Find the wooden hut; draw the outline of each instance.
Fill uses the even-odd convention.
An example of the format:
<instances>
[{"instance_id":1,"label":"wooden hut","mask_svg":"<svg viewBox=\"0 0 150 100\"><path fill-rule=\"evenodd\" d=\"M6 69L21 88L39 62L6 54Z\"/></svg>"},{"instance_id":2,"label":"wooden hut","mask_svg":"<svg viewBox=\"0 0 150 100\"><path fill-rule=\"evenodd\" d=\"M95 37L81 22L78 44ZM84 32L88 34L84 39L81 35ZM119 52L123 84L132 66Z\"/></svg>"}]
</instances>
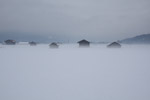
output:
<instances>
[{"instance_id":1,"label":"wooden hut","mask_svg":"<svg viewBox=\"0 0 150 100\"><path fill-rule=\"evenodd\" d=\"M79 47L89 47L90 46L90 42L86 40L82 40L77 43L79 43Z\"/></svg>"},{"instance_id":2,"label":"wooden hut","mask_svg":"<svg viewBox=\"0 0 150 100\"><path fill-rule=\"evenodd\" d=\"M109 48L121 48L121 46L118 42L114 42L108 45L106 46Z\"/></svg>"},{"instance_id":3,"label":"wooden hut","mask_svg":"<svg viewBox=\"0 0 150 100\"><path fill-rule=\"evenodd\" d=\"M33 42L29 42L30 46L36 46L38 44L36 42L32 41Z\"/></svg>"},{"instance_id":4,"label":"wooden hut","mask_svg":"<svg viewBox=\"0 0 150 100\"><path fill-rule=\"evenodd\" d=\"M54 42L50 44L49 47L52 48L58 48L60 46L56 43Z\"/></svg>"},{"instance_id":5,"label":"wooden hut","mask_svg":"<svg viewBox=\"0 0 150 100\"><path fill-rule=\"evenodd\" d=\"M15 45L17 43L15 42L17 41L13 40L10 39L5 41L4 40L5 44L10 45Z\"/></svg>"}]
</instances>

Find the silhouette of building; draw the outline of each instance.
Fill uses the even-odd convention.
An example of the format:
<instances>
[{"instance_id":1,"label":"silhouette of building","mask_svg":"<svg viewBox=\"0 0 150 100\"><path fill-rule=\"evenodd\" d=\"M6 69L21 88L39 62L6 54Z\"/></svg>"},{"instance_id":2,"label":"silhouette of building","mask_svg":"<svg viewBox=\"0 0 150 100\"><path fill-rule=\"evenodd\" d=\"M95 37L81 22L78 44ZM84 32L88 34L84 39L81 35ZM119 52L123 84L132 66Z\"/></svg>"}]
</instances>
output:
<instances>
[{"instance_id":1,"label":"silhouette of building","mask_svg":"<svg viewBox=\"0 0 150 100\"><path fill-rule=\"evenodd\" d=\"M90 42L86 40L82 40L77 43L79 43L79 47L89 47L90 46Z\"/></svg>"},{"instance_id":2,"label":"silhouette of building","mask_svg":"<svg viewBox=\"0 0 150 100\"><path fill-rule=\"evenodd\" d=\"M114 42L110 44L106 47L111 48L121 48L121 46L118 42Z\"/></svg>"},{"instance_id":3,"label":"silhouette of building","mask_svg":"<svg viewBox=\"0 0 150 100\"><path fill-rule=\"evenodd\" d=\"M38 43L31 41L33 42L29 42L30 45L32 46L36 46L37 44Z\"/></svg>"},{"instance_id":4,"label":"silhouette of building","mask_svg":"<svg viewBox=\"0 0 150 100\"><path fill-rule=\"evenodd\" d=\"M17 41L13 40L10 39L5 41L4 40L5 44L10 45L15 45L17 43L15 42Z\"/></svg>"},{"instance_id":5,"label":"silhouette of building","mask_svg":"<svg viewBox=\"0 0 150 100\"><path fill-rule=\"evenodd\" d=\"M51 49L52 48L58 48L60 46L56 43L54 42L49 45Z\"/></svg>"}]
</instances>

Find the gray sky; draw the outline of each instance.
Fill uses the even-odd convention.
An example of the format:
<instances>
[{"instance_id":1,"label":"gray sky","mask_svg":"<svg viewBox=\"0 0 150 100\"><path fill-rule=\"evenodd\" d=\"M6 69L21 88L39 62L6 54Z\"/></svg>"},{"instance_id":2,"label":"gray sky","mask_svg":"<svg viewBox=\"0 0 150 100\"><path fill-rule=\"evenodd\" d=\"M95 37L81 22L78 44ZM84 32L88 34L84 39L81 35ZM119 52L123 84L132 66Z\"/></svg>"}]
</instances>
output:
<instances>
[{"instance_id":1,"label":"gray sky","mask_svg":"<svg viewBox=\"0 0 150 100\"><path fill-rule=\"evenodd\" d=\"M65 37L70 40L76 40L84 38L94 41L112 41L122 39L129 37L136 36L136 35L150 33L150 0L0 0L0 34L7 33L7 32L15 34L15 32L20 34L24 34L41 35L49 37L51 39L55 35L60 37L65 38Z\"/></svg>"}]
</instances>

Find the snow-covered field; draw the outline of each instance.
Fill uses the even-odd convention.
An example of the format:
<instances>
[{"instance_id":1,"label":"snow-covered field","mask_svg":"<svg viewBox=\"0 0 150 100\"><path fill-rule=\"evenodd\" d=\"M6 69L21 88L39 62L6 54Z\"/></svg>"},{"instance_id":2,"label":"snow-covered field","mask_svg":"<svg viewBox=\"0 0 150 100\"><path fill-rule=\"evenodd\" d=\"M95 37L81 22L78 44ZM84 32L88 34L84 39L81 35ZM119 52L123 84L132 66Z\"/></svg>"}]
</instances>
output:
<instances>
[{"instance_id":1,"label":"snow-covered field","mask_svg":"<svg viewBox=\"0 0 150 100\"><path fill-rule=\"evenodd\" d=\"M4 45L0 45L0 100L150 100L150 45L123 45L123 47L119 49L110 49L106 48L106 45L93 45L89 48L78 48L78 45L60 45L60 49L50 49L47 45L43 44L43 45L32 46L26 45L18 45L12 46Z\"/></svg>"}]
</instances>

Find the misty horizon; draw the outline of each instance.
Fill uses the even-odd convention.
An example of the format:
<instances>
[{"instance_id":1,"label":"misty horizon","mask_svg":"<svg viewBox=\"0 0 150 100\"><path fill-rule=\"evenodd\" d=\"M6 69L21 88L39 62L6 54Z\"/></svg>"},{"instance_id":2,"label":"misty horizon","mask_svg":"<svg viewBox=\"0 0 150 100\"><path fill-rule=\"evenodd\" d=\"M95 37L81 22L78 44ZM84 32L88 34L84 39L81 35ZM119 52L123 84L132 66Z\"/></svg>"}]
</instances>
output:
<instances>
[{"instance_id":1,"label":"misty horizon","mask_svg":"<svg viewBox=\"0 0 150 100\"><path fill-rule=\"evenodd\" d=\"M80 41L78 40L83 40L83 39L87 40L91 42L100 43L100 42L103 43L112 42L117 41L115 42L120 41L132 38L139 36L147 35L147 36L150 34L141 34L136 36L128 37L125 38L125 37L121 39L120 37L120 39L112 40L105 41L105 39L102 40L98 39L94 40L89 38L90 39L86 38L83 38L81 37L77 39L73 38L75 39L71 39L70 37L60 36L54 36L56 35L50 36L35 35L33 34L19 34L13 33L13 36L12 33L7 33L7 36L4 32L4 34L0 34L0 42L4 42L4 41L9 39L14 40L17 42L28 42L33 41L41 43L57 42L64 43L74 43Z\"/></svg>"}]
</instances>

